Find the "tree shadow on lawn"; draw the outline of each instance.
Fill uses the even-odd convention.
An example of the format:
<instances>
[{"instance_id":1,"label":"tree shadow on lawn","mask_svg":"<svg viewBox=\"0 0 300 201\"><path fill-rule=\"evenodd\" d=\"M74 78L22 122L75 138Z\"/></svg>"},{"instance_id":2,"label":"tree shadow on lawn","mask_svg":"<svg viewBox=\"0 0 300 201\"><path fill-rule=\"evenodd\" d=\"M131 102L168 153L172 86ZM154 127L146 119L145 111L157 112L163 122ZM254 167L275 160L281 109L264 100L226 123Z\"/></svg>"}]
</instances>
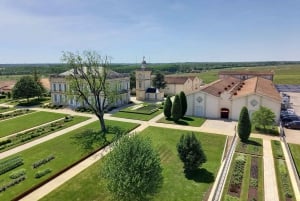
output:
<instances>
[{"instance_id":1,"label":"tree shadow on lawn","mask_svg":"<svg viewBox=\"0 0 300 201\"><path fill-rule=\"evenodd\" d=\"M249 145L258 146L262 146L262 144L258 142L251 140L247 140L246 142L242 142Z\"/></svg>"},{"instance_id":2,"label":"tree shadow on lawn","mask_svg":"<svg viewBox=\"0 0 300 201\"><path fill-rule=\"evenodd\" d=\"M210 183L214 182L215 179L214 174L208 171L204 168L199 168L189 173L185 173L185 177L190 180L192 180L198 183Z\"/></svg>"},{"instance_id":3,"label":"tree shadow on lawn","mask_svg":"<svg viewBox=\"0 0 300 201\"><path fill-rule=\"evenodd\" d=\"M83 152L94 150L95 148L100 147L116 140L126 134L125 130L117 126L107 126L107 131L108 132L104 133L101 131L96 131L91 129L87 129L84 131L80 133L76 134L72 137L71 138L73 139L73 143L77 144ZM108 140L107 139L107 134L113 134L113 137Z\"/></svg>"},{"instance_id":4,"label":"tree shadow on lawn","mask_svg":"<svg viewBox=\"0 0 300 201\"><path fill-rule=\"evenodd\" d=\"M194 119L189 117L184 117L180 119L183 119L181 120L188 121L194 121Z\"/></svg>"}]
</instances>

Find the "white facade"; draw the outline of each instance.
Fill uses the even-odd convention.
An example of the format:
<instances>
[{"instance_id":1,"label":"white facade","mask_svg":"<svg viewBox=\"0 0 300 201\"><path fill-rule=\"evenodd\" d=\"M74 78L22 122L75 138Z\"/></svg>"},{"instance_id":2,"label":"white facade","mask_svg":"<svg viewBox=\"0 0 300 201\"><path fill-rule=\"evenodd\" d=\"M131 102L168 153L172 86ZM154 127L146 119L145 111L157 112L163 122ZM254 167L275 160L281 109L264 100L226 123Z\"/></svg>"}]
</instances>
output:
<instances>
[{"instance_id":1,"label":"white facade","mask_svg":"<svg viewBox=\"0 0 300 201\"><path fill-rule=\"evenodd\" d=\"M59 105L68 106L72 108L76 108L82 106L87 106L87 105L84 101L79 99L69 88L67 78L67 76L63 75L52 75L51 77L50 75L51 97L51 101L53 105ZM108 86L115 90L117 94L116 95L114 99L115 100L107 100L106 104L110 104L112 106L120 106L126 104L130 101L130 95L129 91L130 87L130 81L129 77L125 77L123 76L119 78L107 79ZM93 99L93 95L89 98L90 102Z\"/></svg>"},{"instance_id":2,"label":"white facade","mask_svg":"<svg viewBox=\"0 0 300 201\"><path fill-rule=\"evenodd\" d=\"M198 77L189 77L175 76L171 78L166 77L165 79L166 81L166 86L164 89L164 93L167 95L174 95L178 94L182 91L184 91L186 93L191 93L200 89L200 84L201 86L202 82Z\"/></svg>"},{"instance_id":3,"label":"white facade","mask_svg":"<svg viewBox=\"0 0 300 201\"><path fill-rule=\"evenodd\" d=\"M276 116L275 122L279 120L281 104L279 92L277 96L274 96L262 93L262 88L265 86L260 86L259 91L251 91L245 86L244 92L241 92L242 96L237 94L241 91L233 92L234 88L230 90L224 90L217 93L213 90L220 90L220 88L218 89L212 84L210 89L206 91L202 90L187 95L187 102L188 106L186 115L197 116L201 117L217 119L221 118L225 118L238 121L241 109L245 106L247 107L250 116L262 106L266 107L272 110ZM263 81L264 85L266 85L265 81ZM265 89L270 91L270 88ZM209 93L211 91L214 93ZM249 90L249 93L246 91ZM251 83L254 84L258 83Z\"/></svg>"}]
</instances>

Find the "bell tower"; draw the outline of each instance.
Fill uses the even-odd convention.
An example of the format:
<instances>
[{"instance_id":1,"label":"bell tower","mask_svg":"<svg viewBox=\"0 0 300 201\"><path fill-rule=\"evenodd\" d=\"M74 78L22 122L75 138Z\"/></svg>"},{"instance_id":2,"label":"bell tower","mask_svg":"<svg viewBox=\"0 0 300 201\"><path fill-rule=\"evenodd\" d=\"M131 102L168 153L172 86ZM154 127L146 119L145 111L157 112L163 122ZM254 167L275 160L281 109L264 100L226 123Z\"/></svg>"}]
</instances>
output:
<instances>
[{"instance_id":1,"label":"bell tower","mask_svg":"<svg viewBox=\"0 0 300 201\"><path fill-rule=\"evenodd\" d=\"M151 87L151 70L149 69L147 69L147 64L145 60L145 57L143 57L143 60L141 64L141 68L136 70L136 99L139 100L145 100L146 98L146 90Z\"/></svg>"}]
</instances>

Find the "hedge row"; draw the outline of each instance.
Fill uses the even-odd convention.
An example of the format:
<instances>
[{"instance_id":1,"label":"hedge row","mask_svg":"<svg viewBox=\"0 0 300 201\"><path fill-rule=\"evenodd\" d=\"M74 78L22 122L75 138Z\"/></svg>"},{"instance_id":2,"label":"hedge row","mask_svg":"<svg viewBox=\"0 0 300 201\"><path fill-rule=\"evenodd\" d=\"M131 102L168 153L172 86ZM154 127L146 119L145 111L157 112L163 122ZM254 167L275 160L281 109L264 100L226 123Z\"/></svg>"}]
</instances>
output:
<instances>
[{"instance_id":1,"label":"hedge row","mask_svg":"<svg viewBox=\"0 0 300 201\"><path fill-rule=\"evenodd\" d=\"M15 179L7 184L0 187L0 193L11 187L16 185L17 184L18 184L26 179L26 177L24 176L22 176L18 178L16 179Z\"/></svg>"},{"instance_id":2,"label":"hedge row","mask_svg":"<svg viewBox=\"0 0 300 201\"><path fill-rule=\"evenodd\" d=\"M34 162L32 166L34 167L32 168L38 168L40 166L45 164L49 162L55 158L53 155L51 155L41 160L37 161L35 163Z\"/></svg>"},{"instance_id":3,"label":"hedge row","mask_svg":"<svg viewBox=\"0 0 300 201\"><path fill-rule=\"evenodd\" d=\"M0 163L0 175L1 175L7 172L20 166L24 164L23 161L23 160L20 156L16 156L16 157L6 160Z\"/></svg>"},{"instance_id":4,"label":"hedge row","mask_svg":"<svg viewBox=\"0 0 300 201\"><path fill-rule=\"evenodd\" d=\"M50 169L44 169L46 170L39 171L35 174L35 178L38 178L36 179L40 178L49 173L51 173L52 170Z\"/></svg>"}]
</instances>

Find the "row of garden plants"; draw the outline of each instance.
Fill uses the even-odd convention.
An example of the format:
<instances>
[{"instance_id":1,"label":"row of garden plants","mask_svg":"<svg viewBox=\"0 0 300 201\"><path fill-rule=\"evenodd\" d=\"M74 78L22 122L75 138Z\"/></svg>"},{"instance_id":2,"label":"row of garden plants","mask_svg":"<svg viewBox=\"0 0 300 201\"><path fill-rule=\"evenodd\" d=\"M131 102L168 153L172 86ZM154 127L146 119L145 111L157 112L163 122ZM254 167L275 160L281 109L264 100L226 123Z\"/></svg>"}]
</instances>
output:
<instances>
[{"instance_id":1,"label":"row of garden plants","mask_svg":"<svg viewBox=\"0 0 300 201\"><path fill-rule=\"evenodd\" d=\"M99 132L99 122L97 121L92 123L42 143L3 159L0 162L1 163L17 156L21 156L23 160L23 165L17 167L26 170L26 175L23 175L26 179L13 187L7 189L0 194L0 200L11 200L37 186L70 167L96 151L102 148L113 140L115 136L115 133L108 133L106 140L103 138ZM113 121L106 121L106 125L109 127L114 127L118 126L122 131L127 132L137 127L139 124L128 123ZM13 174L11 170L1 175L1 184L8 184L11 180L9 175Z\"/></svg>"},{"instance_id":2,"label":"row of garden plants","mask_svg":"<svg viewBox=\"0 0 300 201\"><path fill-rule=\"evenodd\" d=\"M71 126L81 122L88 119L88 117L74 116L66 116L64 119L42 126L38 128L32 129L28 131L9 137L8 137L4 140L0 141L0 152L3 152L13 148L20 145L36 139L42 137Z\"/></svg>"},{"instance_id":3,"label":"row of garden plants","mask_svg":"<svg viewBox=\"0 0 300 201\"><path fill-rule=\"evenodd\" d=\"M136 105L120 110L120 112L133 113L141 114L150 115L159 110L161 106L162 105L154 104L144 104L142 105ZM136 109L134 108L137 107Z\"/></svg>"},{"instance_id":4,"label":"row of garden plants","mask_svg":"<svg viewBox=\"0 0 300 201\"><path fill-rule=\"evenodd\" d=\"M276 175L277 179L277 183L279 195L280 200L285 201L296 201L295 197L291 183L290 178L287 167L286 162L280 141L278 141L272 140L271 142L275 166Z\"/></svg>"},{"instance_id":5,"label":"row of garden plants","mask_svg":"<svg viewBox=\"0 0 300 201\"><path fill-rule=\"evenodd\" d=\"M234 156L227 178L224 189L223 194L222 200L228 201L249 200L247 201L263 200L263 165L262 154L263 148L261 139L250 138L250 139L244 142L240 141L237 146Z\"/></svg>"},{"instance_id":6,"label":"row of garden plants","mask_svg":"<svg viewBox=\"0 0 300 201\"><path fill-rule=\"evenodd\" d=\"M8 119L14 117L15 117L26 114L33 112L32 110L26 109L22 109L18 110L15 110L11 112L4 113L0 113L0 120L3 120Z\"/></svg>"},{"instance_id":7,"label":"row of garden plants","mask_svg":"<svg viewBox=\"0 0 300 201\"><path fill-rule=\"evenodd\" d=\"M8 190L12 187L13 187L27 179L26 173L26 169L22 168L20 169L16 169L24 165L24 162L22 157L18 156L11 158L1 162L0 165L0 175L10 172L8 181L5 183L0 185L0 193L2 193ZM54 159L55 159L54 155L51 155L47 157L37 161L32 164L33 169L37 169L41 166L45 165ZM51 168L41 169L35 171L34 178L38 179L52 172Z\"/></svg>"}]
</instances>

